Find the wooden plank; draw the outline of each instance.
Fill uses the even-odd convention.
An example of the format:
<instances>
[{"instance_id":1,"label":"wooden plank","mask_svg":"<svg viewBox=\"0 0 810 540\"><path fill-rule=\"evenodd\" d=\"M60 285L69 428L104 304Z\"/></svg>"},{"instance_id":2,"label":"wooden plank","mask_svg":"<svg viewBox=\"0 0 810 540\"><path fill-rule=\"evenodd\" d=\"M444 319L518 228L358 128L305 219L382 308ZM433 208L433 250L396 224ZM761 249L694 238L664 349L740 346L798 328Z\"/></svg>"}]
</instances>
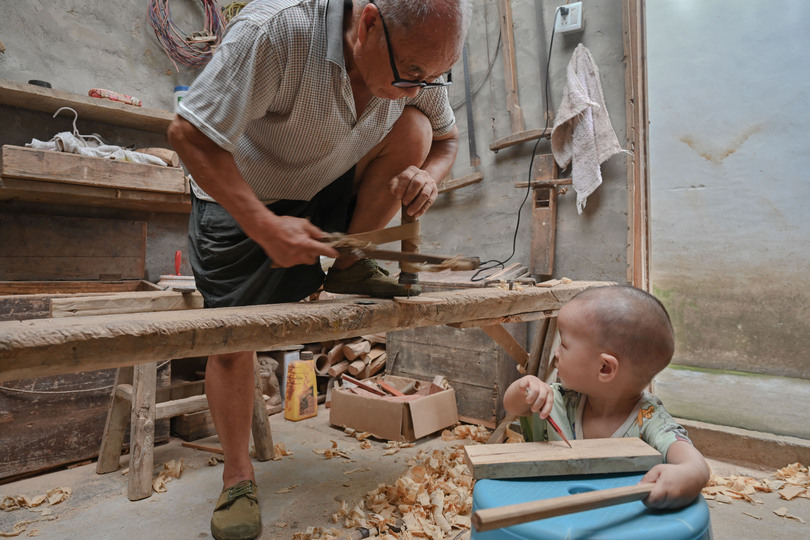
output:
<instances>
[{"instance_id":1,"label":"wooden plank","mask_svg":"<svg viewBox=\"0 0 810 540\"><path fill-rule=\"evenodd\" d=\"M545 311L526 313L495 318L472 320L448 325L459 329L475 327L484 327L499 324L504 324L516 322L525 322L546 319L552 317L556 317L558 311L554 310L549 310Z\"/></svg>"},{"instance_id":2,"label":"wooden plank","mask_svg":"<svg viewBox=\"0 0 810 540\"><path fill-rule=\"evenodd\" d=\"M80 119L89 120L165 134L174 114L168 111L143 107L137 107L104 99L93 98L55 89L51 89L10 80L0 79L0 104L53 114L61 107L70 107L77 111Z\"/></svg>"},{"instance_id":3,"label":"wooden plank","mask_svg":"<svg viewBox=\"0 0 810 540\"><path fill-rule=\"evenodd\" d=\"M191 208L190 195L184 194L163 193L71 184L12 178L0 178L0 200L19 200L39 203L139 210L152 212L189 213Z\"/></svg>"},{"instance_id":4,"label":"wooden plank","mask_svg":"<svg viewBox=\"0 0 810 540\"><path fill-rule=\"evenodd\" d=\"M625 71L626 129L628 144L627 151L628 215L627 280L635 286L644 290L650 291L650 268L651 236L649 223L650 209L649 137L648 129L649 123L646 54L646 10L644 0L622 0L622 10L624 54L627 64Z\"/></svg>"},{"instance_id":5,"label":"wooden plank","mask_svg":"<svg viewBox=\"0 0 810 540\"><path fill-rule=\"evenodd\" d=\"M477 318L484 318L559 308L578 292L604 283L575 281L551 289L534 287L511 291L498 288L472 289L432 293L445 300L442 304L422 305L400 304L392 300L372 299L360 304L348 299L225 308L95 316L0 322L0 381L137 364L160 358L183 358L347 338L405 328L439 325Z\"/></svg>"},{"instance_id":6,"label":"wooden plank","mask_svg":"<svg viewBox=\"0 0 810 540\"><path fill-rule=\"evenodd\" d=\"M39 150L4 144L0 158L0 176L4 177L57 182L93 186L182 194L187 193L183 170L179 168L85 156L71 153Z\"/></svg>"},{"instance_id":7,"label":"wooden plank","mask_svg":"<svg viewBox=\"0 0 810 540\"><path fill-rule=\"evenodd\" d=\"M0 281L0 295L39 295L50 297L67 294L104 294L116 292L143 291L157 291L161 290L156 284L142 280L110 281L27 281Z\"/></svg>"},{"instance_id":8,"label":"wooden plank","mask_svg":"<svg viewBox=\"0 0 810 540\"><path fill-rule=\"evenodd\" d=\"M471 521L478 533L528 522L630 502L645 499L656 484L646 483L601 490L579 493L571 495L504 506L479 510L474 513Z\"/></svg>"},{"instance_id":9,"label":"wooden plank","mask_svg":"<svg viewBox=\"0 0 810 540\"><path fill-rule=\"evenodd\" d=\"M507 109L510 113L511 125L512 134L524 131L524 125L522 111L519 102L515 41L511 4L510 0L500 0L498 4L503 48L505 84L507 95Z\"/></svg>"},{"instance_id":10,"label":"wooden plank","mask_svg":"<svg viewBox=\"0 0 810 540\"><path fill-rule=\"evenodd\" d=\"M146 236L146 221L101 219L43 215L0 214L0 225L4 238L0 252L0 279L7 280L98 279L101 274L113 274L125 279L142 279L145 274Z\"/></svg>"},{"instance_id":11,"label":"wooden plank","mask_svg":"<svg viewBox=\"0 0 810 540\"><path fill-rule=\"evenodd\" d=\"M480 183L483 179L483 174L479 172L476 172L459 178L451 179L446 179L442 181L439 187L438 193L441 194L456 190L473 184Z\"/></svg>"},{"instance_id":12,"label":"wooden plank","mask_svg":"<svg viewBox=\"0 0 810 540\"><path fill-rule=\"evenodd\" d=\"M532 206L530 273L534 276L552 276L554 269L557 211L557 190L556 187L533 189L533 208Z\"/></svg>"},{"instance_id":13,"label":"wooden plank","mask_svg":"<svg viewBox=\"0 0 810 540\"><path fill-rule=\"evenodd\" d=\"M536 129L521 131L493 141L489 146L490 150L496 152L501 149L539 138L549 138L551 134L551 128L546 129Z\"/></svg>"},{"instance_id":14,"label":"wooden plank","mask_svg":"<svg viewBox=\"0 0 810 540\"><path fill-rule=\"evenodd\" d=\"M51 317L55 318L120 313L131 313L165 311L187 309L203 309L203 298L199 292L183 293L172 291L142 291L80 297L68 297L54 298L51 302Z\"/></svg>"},{"instance_id":15,"label":"wooden plank","mask_svg":"<svg viewBox=\"0 0 810 540\"><path fill-rule=\"evenodd\" d=\"M633 472L645 472L663 461L659 452L635 436L622 438L587 439L571 440L571 449L563 441L519 443L464 446L466 461L475 479L488 478L511 478Z\"/></svg>"},{"instance_id":16,"label":"wooden plank","mask_svg":"<svg viewBox=\"0 0 810 540\"><path fill-rule=\"evenodd\" d=\"M525 368L529 355L522 345L500 324L488 326L482 327L482 330L487 333L490 337L504 349L511 358L515 360L517 364Z\"/></svg>"}]
</instances>

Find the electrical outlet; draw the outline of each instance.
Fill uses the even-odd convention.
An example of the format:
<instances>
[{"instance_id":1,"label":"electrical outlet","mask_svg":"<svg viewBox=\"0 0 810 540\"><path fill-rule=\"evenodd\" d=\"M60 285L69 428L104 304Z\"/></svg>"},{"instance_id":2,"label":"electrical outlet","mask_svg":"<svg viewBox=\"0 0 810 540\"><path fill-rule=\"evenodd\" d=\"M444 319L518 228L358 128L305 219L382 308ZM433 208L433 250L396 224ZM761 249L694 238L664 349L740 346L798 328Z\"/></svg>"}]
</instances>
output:
<instances>
[{"instance_id":1,"label":"electrical outlet","mask_svg":"<svg viewBox=\"0 0 810 540\"><path fill-rule=\"evenodd\" d=\"M583 13L582 2L574 2L561 6L555 20L555 33L563 33L581 31L583 28Z\"/></svg>"}]
</instances>

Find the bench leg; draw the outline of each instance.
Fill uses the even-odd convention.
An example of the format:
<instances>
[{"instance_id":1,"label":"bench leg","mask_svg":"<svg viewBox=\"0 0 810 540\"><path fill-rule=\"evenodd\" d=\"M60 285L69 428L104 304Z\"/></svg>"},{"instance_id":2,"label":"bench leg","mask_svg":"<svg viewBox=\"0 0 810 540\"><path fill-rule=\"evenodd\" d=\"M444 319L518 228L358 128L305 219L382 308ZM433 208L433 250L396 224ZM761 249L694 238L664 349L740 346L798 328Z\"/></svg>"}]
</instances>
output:
<instances>
[{"instance_id":1,"label":"bench leg","mask_svg":"<svg viewBox=\"0 0 810 540\"><path fill-rule=\"evenodd\" d=\"M117 369L116 376L107 417L100 447L96 470L99 475L115 471L119 468L123 441L127 425L130 420L131 408L130 401L121 396L117 391L119 384L132 384L133 370L132 366Z\"/></svg>"},{"instance_id":2,"label":"bench leg","mask_svg":"<svg viewBox=\"0 0 810 540\"><path fill-rule=\"evenodd\" d=\"M261 389L261 383L259 375L259 363L256 355L254 352L254 402L252 422L252 432L254 443L256 458L260 461L265 461L273 459L274 455L274 447L269 420Z\"/></svg>"},{"instance_id":3,"label":"bench leg","mask_svg":"<svg viewBox=\"0 0 810 540\"><path fill-rule=\"evenodd\" d=\"M133 380L133 397L131 415L130 450L130 460L128 490L128 498L134 501L149 497L152 493L152 478L154 455L154 440L156 409L156 388L157 364L152 362L135 366Z\"/></svg>"}]
</instances>

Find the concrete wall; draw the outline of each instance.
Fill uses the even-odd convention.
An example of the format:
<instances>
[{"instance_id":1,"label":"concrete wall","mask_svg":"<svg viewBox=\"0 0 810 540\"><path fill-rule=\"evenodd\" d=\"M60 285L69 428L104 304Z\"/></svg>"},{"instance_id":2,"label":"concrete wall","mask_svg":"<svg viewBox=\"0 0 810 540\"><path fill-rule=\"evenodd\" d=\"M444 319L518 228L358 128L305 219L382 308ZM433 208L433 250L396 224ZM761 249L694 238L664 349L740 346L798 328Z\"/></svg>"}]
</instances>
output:
<instances>
[{"instance_id":1,"label":"concrete wall","mask_svg":"<svg viewBox=\"0 0 810 540\"><path fill-rule=\"evenodd\" d=\"M433 208L422 220L424 251L478 255L483 259L503 260L510 256L520 206L527 190L515 188L514 183L528 180L531 156L535 140L495 152L489 151L489 143L510 134L510 117L507 111L502 49L497 49L499 30L498 1L474 1L474 18L468 41L471 86L478 89L472 99L477 150L484 179L482 183L440 196ZM556 249L555 276L579 279L626 281L627 205L626 163L622 154L610 158L602 167L603 185L589 198L583 215L577 215L573 190L559 197ZM574 49L581 42L590 50L600 71L607 109L621 145L626 148L624 75L621 2L616 0L586 2L584 6L585 29L581 33L555 35L551 54L549 95L552 113L556 112L561 100L567 67ZM539 2L532 0L512 0L519 95L526 129L542 129L545 125L544 91L546 63L556 7L566 2ZM459 155L453 170L453 177L461 177L474 172L469 159L467 114L464 103L463 70L460 62L454 70L454 83L450 92L462 138ZM529 265L531 218L531 200L530 196L521 210L515 255L511 261ZM548 141L541 140L537 153L551 153Z\"/></svg>"},{"instance_id":2,"label":"concrete wall","mask_svg":"<svg viewBox=\"0 0 810 540\"><path fill-rule=\"evenodd\" d=\"M810 310L810 280L807 269L810 264L810 215L804 207L810 195L810 154L807 150L807 126L810 121L810 62L807 55L810 39L804 23L810 16L810 2L791 0L775 4L766 0L696 2L666 1L647 2L652 204L652 273L655 289L670 309L677 331L676 363L810 379Z\"/></svg>"},{"instance_id":3,"label":"concrete wall","mask_svg":"<svg viewBox=\"0 0 810 540\"><path fill-rule=\"evenodd\" d=\"M32 0L0 4L0 20L4 20L2 39L7 51L0 55L0 77L17 81L45 79L56 88L81 94L96 86L138 96L147 107L171 109L173 86L191 82L197 71L183 69L178 73L158 43L148 22L145 2L117 3L114 10L99 0ZM474 0L474 19L469 39L472 84L481 86L472 99L483 183L441 196L423 221L423 251L459 253L504 261L511 253L519 209L527 191L515 188L513 183L527 180L534 140L494 153L488 149L489 143L511 133L504 86L503 53L498 48L499 18L496 0ZM560 196L555 275L577 279L626 280L627 199L625 158L618 154L603 166L604 184L590 198L583 216L576 215L573 192ZM559 105L568 61L580 40L591 50L601 73L607 108L620 141L625 147L624 72L620 0L592 0L584 4L585 29L582 33L555 36L550 66L550 91L552 111ZM513 0L520 99L527 130L544 127L543 91L545 66L554 13L558 3ZM462 134L461 151L453 172L456 178L471 173L467 143L467 128L462 69L459 61L451 94ZM52 120L47 116L14 111L13 122L26 125L25 135L15 129L0 131L0 136L19 139L51 137ZM521 208L515 255L511 261L529 265L531 199ZM188 33L203 27L197 2L171 2L173 20ZM151 278L172 267L163 263L163 247L146 262ZM173 236L172 245L184 240L182 226L173 222L161 226L161 232ZM107 126L92 126L107 137L118 138ZM538 153L549 153L548 141L540 142ZM70 124L66 118L58 127L65 130Z\"/></svg>"}]
</instances>

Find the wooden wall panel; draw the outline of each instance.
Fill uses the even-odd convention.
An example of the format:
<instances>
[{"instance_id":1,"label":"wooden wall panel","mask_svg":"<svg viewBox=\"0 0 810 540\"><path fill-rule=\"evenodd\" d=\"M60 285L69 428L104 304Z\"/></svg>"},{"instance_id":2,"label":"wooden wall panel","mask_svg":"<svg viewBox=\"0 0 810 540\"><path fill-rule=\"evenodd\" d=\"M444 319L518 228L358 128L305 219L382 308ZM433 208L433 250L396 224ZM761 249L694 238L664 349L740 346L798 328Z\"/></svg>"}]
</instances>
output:
<instances>
[{"instance_id":1,"label":"wooden wall panel","mask_svg":"<svg viewBox=\"0 0 810 540\"><path fill-rule=\"evenodd\" d=\"M100 219L42 215L0 214L0 280L98 280L102 275L117 276L121 279L141 279L145 277L146 235L146 221Z\"/></svg>"}]
</instances>

